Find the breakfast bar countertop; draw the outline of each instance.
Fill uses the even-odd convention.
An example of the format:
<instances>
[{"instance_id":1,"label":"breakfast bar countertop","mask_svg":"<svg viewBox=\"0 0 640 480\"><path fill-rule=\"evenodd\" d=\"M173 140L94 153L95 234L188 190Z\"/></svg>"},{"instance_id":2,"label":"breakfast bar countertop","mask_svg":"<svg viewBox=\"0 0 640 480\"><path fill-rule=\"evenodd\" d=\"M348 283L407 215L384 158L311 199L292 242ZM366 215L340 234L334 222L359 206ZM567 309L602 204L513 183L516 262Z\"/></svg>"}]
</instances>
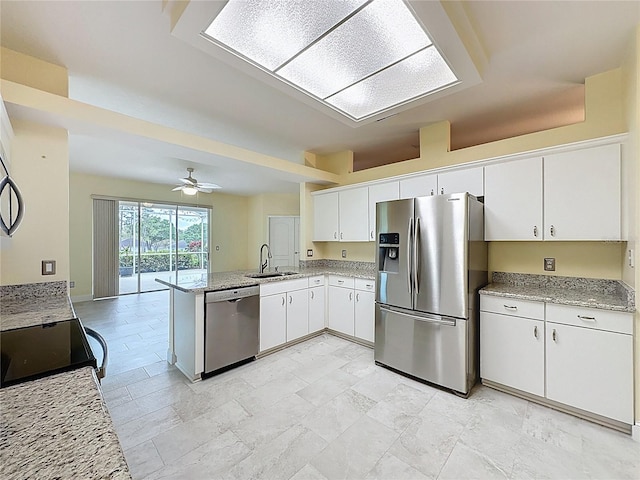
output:
<instances>
[{"instance_id":1,"label":"breakfast bar countertop","mask_svg":"<svg viewBox=\"0 0 640 480\"><path fill-rule=\"evenodd\" d=\"M127 479L131 478L119 441L102 397L94 371L90 366L0 389L0 475L6 479L35 478L96 478Z\"/></svg>"},{"instance_id":2,"label":"breakfast bar countertop","mask_svg":"<svg viewBox=\"0 0 640 480\"><path fill-rule=\"evenodd\" d=\"M326 265L321 264L308 267L280 267L279 272L291 272L290 275L265 278L252 278L248 276L257 272L253 271L241 271L215 272L208 275L204 274L200 278L195 280L191 279L177 282L173 279L156 278L157 282L188 293L200 294L206 292L251 286L286 280L290 280L309 277L317 275L333 275L346 276L371 280L375 280L376 274L372 263L364 262L341 262L333 261Z\"/></svg>"}]
</instances>

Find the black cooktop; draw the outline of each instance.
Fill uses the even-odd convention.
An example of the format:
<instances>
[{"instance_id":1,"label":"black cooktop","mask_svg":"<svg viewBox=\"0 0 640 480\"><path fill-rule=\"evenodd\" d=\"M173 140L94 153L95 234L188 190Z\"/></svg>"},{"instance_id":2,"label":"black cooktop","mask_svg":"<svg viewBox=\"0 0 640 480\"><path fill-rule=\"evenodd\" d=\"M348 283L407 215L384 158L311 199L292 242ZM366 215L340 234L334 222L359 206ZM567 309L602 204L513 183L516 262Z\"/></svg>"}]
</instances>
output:
<instances>
[{"instance_id":1,"label":"black cooktop","mask_svg":"<svg viewBox=\"0 0 640 480\"><path fill-rule=\"evenodd\" d=\"M0 332L0 369L1 373L0 388L86 366L96 367L97 363L87 340L85 332L80 320L76 318L68 320L4 331Z\"/></svg>"}]
</instances>

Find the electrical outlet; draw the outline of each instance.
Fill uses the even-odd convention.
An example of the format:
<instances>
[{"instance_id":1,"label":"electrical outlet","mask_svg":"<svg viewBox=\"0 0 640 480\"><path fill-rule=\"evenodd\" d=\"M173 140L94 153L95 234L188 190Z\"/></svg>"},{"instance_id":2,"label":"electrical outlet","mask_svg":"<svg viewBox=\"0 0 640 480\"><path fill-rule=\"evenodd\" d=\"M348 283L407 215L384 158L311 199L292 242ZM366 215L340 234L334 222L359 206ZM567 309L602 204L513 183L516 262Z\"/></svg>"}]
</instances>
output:
<instances>
[{"instance_id":1,"label":"electrical outlet","mask_svg":"<svg viewBox=\"0 0 640 480\"><path fill-rule=\"evenodd\" d=\"M629 249L628 252L628 263L629 267L634 268L635 266L634 251L633 249Z\"/></svg>"},{"instance_id":2,"label":"electrical outlet","mask_svg":"<svg viewBox=\"0 0 640 480\"><path fill-rule=\"evenodd\" d=\"M347 258L347 250L342 250L342 258Z\"/></svg>"},{"instance_id":3,"label":"electrical outlet","mask_svg":"<svg viewBox=\"0 0 640 480\"><path fill-rule=\"evenodd\" d=\"M313 249L307 249L307 257L312 257L313 255Z\"/></svg>"},{"instance_id":4,"label":"electrical outlet","mask_svg":"<svg viewBox=\"0 0 640 480\"><path fill-rule=\"evenodd\" d=\"M75 286L75 281L70 281L69 283L69 287L72 288L76 287Z\"/></svg>"},{"instance_id":5,"label":"electrical outlet","mask_svg":"<svg viewBox=\"0 0 640 480\"><path fill-rule=\"evenodd\" d=\"M555 258L544 258L544 270L547 271L555 271Z\"/></svg>"}]
</instances>

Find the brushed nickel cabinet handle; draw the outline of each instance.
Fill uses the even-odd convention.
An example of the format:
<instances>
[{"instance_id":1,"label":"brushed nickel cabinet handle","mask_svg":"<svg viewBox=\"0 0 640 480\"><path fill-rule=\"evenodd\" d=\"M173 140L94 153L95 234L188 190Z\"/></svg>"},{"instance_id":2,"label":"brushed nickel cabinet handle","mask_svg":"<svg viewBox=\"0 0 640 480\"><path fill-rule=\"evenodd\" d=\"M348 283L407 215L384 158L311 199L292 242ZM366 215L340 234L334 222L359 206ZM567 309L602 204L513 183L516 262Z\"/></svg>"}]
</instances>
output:
<instances>
[{"instance_id":1,"label":"brushed nickel cabinet handle","mask_svg":"<svg viewBox=\"0 0 640 480\"><path fill-rule=\"evenodd\" d=\"M534 237L537 237L538 235L538 230L537 226L534 226L533 231Z\"/></svg>"},{"instance_id":2,"label":"brushed nickel cabinet handle","mask_svg":"<svg viewBox=\"0 0 640 480\"><path fill-rule=\"evenodd\" d=\"M538 336L538 331L537 326L534 326L534 336L537 340Z\"/></svg>"},{"instance_id":3,"label":"brushed nickel cabinet handle","mask_svg":"<svg viewBox=\"0 0 640 480\"><path fill-rule=\"evenodd\" d=\"M349 294L349 300L351 301L353 298L353 294L351 291Z\"/></svg>"},{"instance_id":4,"label":"brushed nickel cabinet handle","mask_svg":"<svg viewBox=\"0 0 640 480\"><path fill-rule=\"evenodd\" d=\"M359 302L359 293L356 293L356 301Z\"/></svg>"},{"instance_id":5,"label":"brushed nickel cabinet handle","mask_svg":"<svg viewBox=\"0 0 640 480\"><path fill-rule=\"evenodd\" d=\"M289 296L289 304L292 304L292 296Z\"/></svg>"},{"instance_id":6,"label":"brushed nickel cabinet handle","mask_svg":"<svg viewBox=\"0 0 640 480\"><path fill-rule=\"evenodd\" d=\"M441 190L440 194L444 194L444 188L441 188Z\"/></svg>"},{"instance_id":7,"label":"brushed nickel cabinet handle","mask_svg":"<svg viewBox=\"0 0 640 480\"><path fill-rule=\"evenodd\" d=\"M285 304L285 298L283 295L282 300L282 306L286 305Z\"/></svg>"},{"instance_id":8,"label":"brushed nickel cabinet handle","mask_svg":"<svg viewBox=\"0 0 640 480\"><path fill-rule=\"evenodd\" d=\"M551 236L555 236L555 229L554 225L551 225L550 228L550 232Z\"/></svg>"},{"instance_id":9,"label":"brushed nickel cabinet handle","mask_svg":"<svg viewBox=\"0 0 640 480\"><path fill-rule=\"evenodd\" d=\"M374 237L374 233L372 229L370 233L370 237L373 241Z\"/></svg>"},{"instance_id":10,"label":"brushed nickel cabinet handle","mask_svg":"<svg viewBox=\"0 0 640 480\"><path fill-rule=\"evenodd\" d=\"M431 196L434 196L434 190L432 187L431 192Z\"/></svg>"},{"instance_id":11,"label":"brushed nickel cabinet handle","mask_svg":"<svg viewBox=\"0 0 640 480\"><path fill-rule=\"evenodd\" d=\"M311 299L314 299L314 293L315 292L311 291Z\"/></svg>"},{"instance_id":12,"label":"brushed nickel cabinet handle","mask_svg":"<svg viewBox=\"0 0 640 480\"><path fill-rule=\"evenodd\" d=\"M337 239L337 232L334 232L334 239Z\"/></svg>"},{"instance_id":13,"label":"brushed nickel cabinet handle","mask_svg":"<svg viewBox=\"0 0 640 480\"><path fill-rule=\"evenodd\" d=\"M596 319L595 317L587 316L577 315L578 318L582 320L589 321L596 321Z\"/></svg>"},{"instance_id":14,"label":"brushed nickel cabinet handle","mask_svg":"<svg viewBox=\"0 0 640 480\"><path fill-rule=\"evenodd\" d=\"M512 306L504 304L505 305L503 305L505 309L513 310L517 310L517 306Z\"/></svg>"},{"instance_id":15,"label":"brushed nickel cabinet handle","mask_svg":"<svg viewBox=\"0 0 640 480\"><path fill-rule=\"evenodd\" d=\"M557 333L555 329L553 329L552 333L552 337L553 341L557 343Z\"/></svg>"}]
</instances>

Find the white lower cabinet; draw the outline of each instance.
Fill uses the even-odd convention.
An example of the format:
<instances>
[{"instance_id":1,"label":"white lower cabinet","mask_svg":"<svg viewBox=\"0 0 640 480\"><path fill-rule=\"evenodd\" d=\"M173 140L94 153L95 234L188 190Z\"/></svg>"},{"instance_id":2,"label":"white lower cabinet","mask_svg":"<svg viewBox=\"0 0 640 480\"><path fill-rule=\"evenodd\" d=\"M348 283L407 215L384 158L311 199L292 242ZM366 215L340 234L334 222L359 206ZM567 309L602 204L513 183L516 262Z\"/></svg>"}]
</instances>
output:
<instances>
[{"instance_id":1,"label":"white lower cabinet","mask_svg":"<svg viewBox=\"0 0 640 480\"><path fill-rule=\"evenodd\" d=\"M308 289L309 333L313 333L321 330L325 328L325 301L326 297L325 292L325 287L321 286Z\"/></svg>"},{"instance_id":2,"label":"white lower cabinet","mask_svg":"<svg viewBox=\"0 0 640 480\"><path fill-rule=\"evenodd\" d=\"M482 295L481 300L480 329L480 378L575 408L628 424L633 424L633 316L628 313L509 299Z\"/></svg>"},{"instance_id":3,"label":"white lower cabinet","mask_svg":"<svg viewBox=\"0 0 640 480\"><path fill-rule=\"evenodd\" d=\"M354 336L361 339L366 340L370 342L374 342L375 321L375 284L374 280L355 279L355 294L354 317Z\"/></svg>"},{"instance_id":4,"label":"white lower cabinet","mask_svg":"<svg viewBox=\"0 0 640 480\"><path fill-rule=\"evenodd\" d=\"M487 312L481 312L480 336L481 340L481 362L480 366L482 378L515 388L519 390L540 396L544 396L544 321L517 317Z\"/></svg>"},{"instance_id":5,"label":"white lower cabinet","mask_svg":"<svg viewBox=\"0 0 640 480\"><path fill-rule=\"evenodd\" d=\"M286 281L267 283L260 286L260 352L296 339L308 334L309 330L308 320L309 316L308 303L308 281L306 278Z\"/></svg>"},{"instance_id":6,"label":"white lower cabinet","mask_svg":"<svg viewBox=\"0 0 640 480\"><path fill-rule=\"evenodd\" d=\"M354 291L353 287L336 286L330 283L328 290L328 327L333 330L352 336L354 335Z\"/></svg>"},{"instance_id":7,"label":"white lower cabinet","mask_svg":"<svg viewBox=\"0 0 640 480\"><path fill-rule=\"evenodd\" d=\"M287 293L287 326L286 341L291 341L309 334L309 324L308 320L309 312L309 297L308 290L304 289Z\"/></svg>"},{"instance_id":8,"label":"white lower cabinet","mask_svg":"<svg viewBox=\"0 0 640 480\"><path fill-rule=\"evenodd\" d=\"M576 314L573 308L556 305L547 305L547 321L546 352L546 386L547 398L587 411L629 424L633 424L633 352L632 315L583 308L581 313ZM617 316L616 329L623 326L626 333L598 329L598 324L607 322L613 315ZM578 317L587 318L588 326L578 326L572 325Z\"/></svg>"},{"instance_id":9,"label":"white lower cabinet","mask_svg":"<svg viewBox=\"0 0 640 480\"><path fill-rule=\"evenodd\" d=\"M374 342L375 308L375 284L373 280L358 279L331 275L329 279L328 316L328 325L330 329L371 342Z\"/></svg>"},{"instance_id":10,"label":"white lower cabinet","mask_svg":"<svg viewBox=\"0 0 640 480\"><path fill-rule=\"evenodd\" d=\"M282 344L286 342L287 328L287 320L286 293L273 295L261 296L260 301L260 352Z\"/></svg>"}]
</instances>

